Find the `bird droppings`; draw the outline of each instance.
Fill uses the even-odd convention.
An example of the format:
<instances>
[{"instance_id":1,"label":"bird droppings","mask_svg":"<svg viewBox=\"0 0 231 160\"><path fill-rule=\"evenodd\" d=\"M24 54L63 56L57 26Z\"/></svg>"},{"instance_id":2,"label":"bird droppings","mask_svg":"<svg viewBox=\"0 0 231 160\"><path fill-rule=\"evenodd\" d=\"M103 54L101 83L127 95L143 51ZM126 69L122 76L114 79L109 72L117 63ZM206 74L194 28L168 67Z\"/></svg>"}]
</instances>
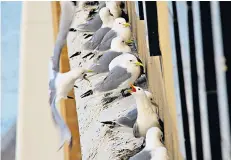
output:
<instances>
[{"instance_id":1,"label":"bird droppings","mask_svg":"<svg viewBox=\"0 0 231 160\"><path fill-rule=\"evenodd\" d=\"M132 109L135 102L133 96L122 97L120 93L104 93L97 95L92 95L85 98L81 98L80 95L91 89L99 82L105 78L106 74L102 73L103 74L98 74L89 78L92 84L92 88L86 81L77 81L76 84L77 87L74 88L75 92L76 104L78 116L79 127L81 147L82 157L83 160L119 160L123 159L126 160L130 157L134 155L142 149L143 141L144 138L135 138L131 128L121 127L113 127L111 128L99 122L102 121L111 121L123 115ZM89 51L82 50L83 44L88 40L83 38L90 33L82 32L77 30L74 35L71 31L68 36L67 41L69 55L75 51L81 52L80 56L70 59L71 69L72 69L79 64L85 67L90 67L93 63L94 58L90 59L86 59L87 57L92 55L93 53L88 53ZM83 24L90 10L88 12L82 11L77 12L74 18L71 28L73 28L80 24ZM141 83L142 87L146 88L147 86L146 81ZM133 47L133 51L136 52L135 47Z\"/></svg>"}]
</instances>

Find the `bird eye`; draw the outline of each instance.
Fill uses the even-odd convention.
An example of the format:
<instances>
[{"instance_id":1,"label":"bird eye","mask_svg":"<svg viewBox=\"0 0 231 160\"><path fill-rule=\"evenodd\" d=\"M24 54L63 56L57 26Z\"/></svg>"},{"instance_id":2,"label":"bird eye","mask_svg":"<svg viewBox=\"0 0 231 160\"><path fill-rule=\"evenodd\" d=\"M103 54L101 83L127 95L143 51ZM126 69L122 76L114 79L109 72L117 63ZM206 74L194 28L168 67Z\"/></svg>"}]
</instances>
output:
<instances>
[{"instance_id":1,"label":"bird eye","mask_svg":"<svg viewBox=\"0 0 231 160\"><path fill-rule=\"evenodd\" d=\"M119 24L121 24L120 21Z\"/></svg>"},{"instance_id":2,"label":"bird eye","mask_svg":"<svg viewBox=\"0 0 231 160\"><path fill-rule=\"evenodd\" d=\"M140 90L140 88L137 89Z\"/></svg>"},{"instance_id":3,"label":"bird eye","mask_svg":"<svg viewBox=\"0 0 231 160\"><path fill-rule=\"evenodd\" d=\"M132 62L132 60L129 61Z\"/></svg>"},{"instance_id":4,"label":"bird eye","mask_svg":"<svg viewBox=\"0 0 231 160\"><path fill-rule=\"evenodd\" d=\"M124 43L126 41L121 41Z\"/></svg>"},{"instance_id":5,"label":"bird eye","mask_svg":"<svg viewBox=\"0 0 231 160\"><path fill-rule=\"evenodd\" d=\"M152 101L154 99L151 98L150 100Z\"/></svg>"}]
</instances>

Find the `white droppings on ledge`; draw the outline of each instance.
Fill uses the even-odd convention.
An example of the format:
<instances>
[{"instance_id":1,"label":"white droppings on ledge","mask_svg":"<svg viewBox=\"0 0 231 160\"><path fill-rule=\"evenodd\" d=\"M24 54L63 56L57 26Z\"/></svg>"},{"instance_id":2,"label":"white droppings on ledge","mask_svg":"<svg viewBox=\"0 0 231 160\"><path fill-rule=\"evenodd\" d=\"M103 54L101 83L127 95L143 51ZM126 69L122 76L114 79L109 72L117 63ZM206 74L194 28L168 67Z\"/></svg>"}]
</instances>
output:
<instances>
[{"instance_id":1,"label":"white droppings on ledge","mask_svg":"<svg viewBox=\"0 0 231 160\"><path fill-rule=\"evenodd\" d=\"M79 87L75 89L75 94L77 109L79 125L80 136L82 156L82 160L112 160L127 159L137 153L140 149L143 143L144 138L135 138L133 135L132 128L118 127L120 128L110 128L107 126L100 123L100 121L109 120L113 120L125 114L129 111L134 108L135 101L132 96L126 97L125 98L118 95L119 97L110 103L104 105L102 101L104 94L98 95L99 96L92 95L88 97L81 99L80 96L83 93L93 88L95 84L99 82L105 78L106 74L104 73L89 78L92 84L92 88L87 81L77 80L75 85ZM87 61L89 60L84 61L82 60L83 54L86 54L86 52L81 50L82 46L86 40L83 39L83 33L78 31L74 32L70 32L67 39L68 51L69 57L76 52L81 52L81 55L74 57L70 59L70 63L71 69L80 66L87 67L93 64L93 60ZM86 17L87 13L86 11L80 11L76 13L75 18L72 24L72 28L75 28L77 25L85 22L84 18Z\"/></svg>"}]
</instances>

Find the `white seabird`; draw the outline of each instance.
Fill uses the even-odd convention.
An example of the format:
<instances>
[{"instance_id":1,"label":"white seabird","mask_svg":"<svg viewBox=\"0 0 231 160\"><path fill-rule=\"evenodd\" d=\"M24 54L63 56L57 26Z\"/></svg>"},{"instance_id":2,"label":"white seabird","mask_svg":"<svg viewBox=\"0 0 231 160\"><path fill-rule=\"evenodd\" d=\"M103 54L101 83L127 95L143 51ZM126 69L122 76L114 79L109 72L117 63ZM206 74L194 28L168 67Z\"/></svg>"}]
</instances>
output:
<instances>
[{"instance_id":1,"label":"white seabird","mask_svg":"<svg viewBox=\"0 0 231 160\"><path fill-rule=\"evenodd\" d=\"M86 23L85 24L81 24L77 26L77 30L84 32L96 32L99 28L100 30L100 28L103 23L101 19L99 14L96 15L90 20ZM116 16L120 16L122 14L118 14L121 12L121 9L116 6L118 5L110 4L112 2L107 2L106 4L100 4L102 5L99 7L103 7L98 9L100 13L100 10L104 7L106 7L109 8L109 12L111 8L114 13L114 16L110 11L110 15L114 17L115 18L119 18ZM108 3L109 7L107 7L107 5Z\"/></svg>"},{"instance_id":2,"label":"white seabird","mask_svg":"<svg viewBox=\"0 0 231 160\"><path fill-rule=\"evenodd\" d=\"M60 2L61 8L61 14L60 19L59 30L55 44L53 56L53 63L52 68L56 71L58 72L59 70L59 65L60 55L63 47L66 43L67 34L68 34L70 26L71 26L72 21L75 11L75 5L77 4L70 1L62 1Z\"/></svg>"},{"instance_id":3,"label":"white seabird","mask_svg":"<svg viewBox=\"0 0 231 160\"><path fill-rule=\"evenodd\" d=\"M130 24L126 22L127 21L123 18L116 18L114 22L113 27L104 37L101 42L96 49L98 51L105 51L109 49L110 49L110 47L112 39L118 36L123 38L126 42L127 41L131 39L131 33Z\"/></svg>"},{"instance_id":4,"label":"white seabird","mask_svg":"<svg viewBox=\"0 0 231 160\"><path fill-rule=\"evenodd\" d=\"M128 160L169 160L168 157L167 153L166 152L165 153L166 149L161 141L162 141L163 134L161 130L157 127L152 127L147 131L146 138L146 145L143 150L132 157ZM164 149L162 148L165 148L165 151L163 151Z\"/></svg>"},{"instance_id":5,"label":"white seabird","mask_svg":"<svg viewBox=\"0 0 231 160\"><path fill-rule=\"evenodd\" d=\"M109 72L109 65L114 58L122 54L124 53L122 52L131 52L131 49L121 37L117 37L113 39L111 43L111 49L108 51L107 51L104 53L103 54L96 63L91 66L90 69L93 70L94 73L100 73Z\"/></svg>"},{"instance_id":6,"label":"white seabird","mask_svg":"<svg viewBox=\"0 0 231 160\"><path fill-rule=\"evenodd\" d=\"M100 29L97 30L93 35L90 40L85 43L83 47L84 50L94 50L101 42L106 33L110 31L113 25L114 21L115 20L113 16L110 15L110 10L106 7L105 7L101 9L99 13L101 19L103 23Z\"/></svg>"},{"instance_id":7,"label":"white seabird","mask_svg":"<svg viewBox=\"0 0 231 160\"><path fill-rule=\"evenodd\" d=\"M71 133L68 127L60 115L57 109L56 105L58 105L60 100L63 98L65 99L69 98L73 98L72 97L68 97L68 94L74 86L75 81L79 78L83 78L87 80L85 76L86 71L87 72L91 72L91 70L87 70L83 68L77 68L65 73L60 73L53 70L51 71L51 75L53 72L53 79L50 80L49 85L50 94L49 97L49 102L51 107L53 119L55 123L59 128L61 133L61 143L59 149L61 149L65 142L66 141L68 142L70 147L72 146L72 138Z\"/></svg>"},{"instance_id":8,"label":"white seabird","mask_svg":"<svg viewBox=\"0 0 231 160\"><path fill-rule=\"evenodd\" d=\"M137 118L135 123L133 127L133 133L135 137L144 137L146 134L149 128L154 127L159 127L160 129L159 119L155 109L152 108L152 105L150 101L146 95L143 89L139 87L136 87L132 85L132 89L131 92L135 99L137 108Z\"/></svg>"},{"instance_id":9,"label":"white seabird","mask_svg":"<svg viewBox=\"0 0 231 160\"><path fill-rule=\"evenodd\" d=\"M112 127L123 126L131 128L133 128L134 125L136 121L137 117L137 109L135 104L135 108L134 108L126 114L123 116L122 116L115 120L111 121L102 121L101 123L112 126ZM155 112L156 111L158 107L157 104L153 101L153 97L152 93L148 91L144 91L149 100L152 104L152 110L153 108Z\"/></svg>"},{"instance_id":10,"label":"white seabird","mask_svg":"<svg viewBox=\"0 0 231 160\"><path fill-rule=\"evenodd\" d=\"M130 84L133 84L140 75L141 69L143 66L143 64L139 62L135 56L131 54L127 54L123 63L119 66L115 66L108 74L105 79L97 84L93 90L90 90L81 95L81 98L91 95L94 93L105 92L111 92L120 90L121 91L127 88L129 88Z\"/></svg>"}]
</instances>

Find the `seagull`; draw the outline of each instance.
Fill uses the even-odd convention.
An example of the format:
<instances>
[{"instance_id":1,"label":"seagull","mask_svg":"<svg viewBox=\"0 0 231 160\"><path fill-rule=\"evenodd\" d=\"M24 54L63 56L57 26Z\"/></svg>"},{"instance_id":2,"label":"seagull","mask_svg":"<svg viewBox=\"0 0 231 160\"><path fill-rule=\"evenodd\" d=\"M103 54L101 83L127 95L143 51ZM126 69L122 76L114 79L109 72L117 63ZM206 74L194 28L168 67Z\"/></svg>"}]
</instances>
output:
<instances>
[{"instance_id":1,"label":"seagull","mask_svg":"<svg viewBox=\"0 0 231 160\"><path fill-rule=\"evenodd\" d=\"M162 152L164 147L166 151L166 149L161 141L162 141L163 134L161 130L157 127L152 127L147 131L146 138L146 145L143 150L132 157L128 160L168 160L168 157L166 152ZM164 153L165 155L166 156L162 156L160 155Z\"/></svg>"},{"instance_id":2,"label":"seagull","mask_svg":"<svg viewBox=\"0 0 231 160\"><path fill-rule=\"evenodd\" d=\"M85 73L87 72L91 72L91 70L89 70L82 68L77 68L65 73L60 73L53 70L51 70L52 78L49 83L49 88L50 92L49 99L49 103L51 107L52 112L52 116L55 123L59 128L61 133L61 144L58 150L61 149L65 142L66 141L68 142L70 147L72 146L72 138L71 133L68 127L65 123L64 121L57 110L57 106L62 98L66 99L69 98L73 99L73 98L68 96L68 94L74 86L76 79L81 78L86 79L84 80L90 81L85 77Z\"/></svg>"},{"instance_id":3,"label":"seagull","mask_svg":"<svg viewBox=\"0 0 231 160\"><path fill-rule=\"evenodd\" d=\"M114 22L113 27L104 37L99 45L96 49L98 51L105 51L109 49L110 49L110 47L112 39L118 36L122 37L125 41L127 41L131 39L131 33L130 24L126 22L124 18L116 18Z\"/></svg>"},{"instance_id":4,"label":"seagull","mask_svg":"<svg viewBox=\"0 0 231 160\"><path fill-rule=\"evenodd\" d=\"M160 129L159 119L155 109L154 110L150 101L142 88L131 85L132 89L131 92L135 99L137 108L137 118L135 123L133 127L133 133L136 138L140 137L144 137L149 128L154 127L159 127Z\"/></svg>"},{"instance_id":5,"label":"seagull","mask_svg":"<svg viewBox=\"0 0 231 160\"><path fill-rule=\"evenodd\" d=\"M103 23L100 29L97 30L93 35L91 39L84 44L83 49L86 50L94 50L100 43L107 32L110 31L113 25L114 19L114 17L110 15L110 10L106 7L105 7L101 9L99 13L100 17L103 22Z\"/></svg>"},{"instance_id":6,"label":"seagull","mask_svg":"<svg viewBox=\"0 0 231 160\"><path fill-rule=\"evenodd\" d=\"M100 73L109 72L109 65L112 60L116 57L122 54L124 53L122 52L131 52L131 49L121 37L117 37L113 39L111 45L111 49L103 54L96 63L91 66L90 69L93 70L94 73Z\"/></svg>"},{"instance_id":7,"label":"seagull","mask_svg":"<svg viewBox=\"0 0 231 160\"><path fill-rule=\"evenodd\" d=\"M95 15L93 19L89 20L87 23L78 25L77 28L77 30L84 32L96 32L101 27L103 23L101 18L99 14ZM114 12L115 16L113 15L110 11L111 16L115 17L114 18L119 18L117 17L116 16L117 15L119 14L116 14L115 13L120 12L120 10L122 10L115 5L110 5L110 8L108 9L112 9L113 11ZM106 5L106 4L102 4L101 6L102 8L97 9L99 10L100 13L100 10L104 7L107 7L108 8ZM107 5L108 4L112 2L107 2Z\"/></svg>"},{"instance_id":8,"label":"seagull","mask_svg":"<svg viewBox=\"0 0 231 160\"><path fill-rule=\"evenodd\" d=\"M73 17L74 16L76 3L69 1L62 1L60 2L61 8L61 12L59 28L59 32L57 36L57 38L55 44L53 56L53 64L52 68L56 71L58 72L59 70L59 64L60 56L62 49L66 42L67 35L69 31L69 28L71 25Z\"/></svg>"},{"instance_id":9,"label":"seagull","mask_svg":"<svg viewBox=\"0 0 231 160\"><path fill-rule=\"evenodd\" d=\"M122 11L119 5L119 3L118 5L116 1L109 1L107 2L106 3L106 7L110 9L111 14L116 18L120 17L122 13Z\"/></svg>"},{"instance_id":10,"label":"seagull","mask_svg":"<svg viewBox=\"0 0 231 160\"><path fill-rule=\"evenodd\" d=\"M170 160L169 156L168 158L168 153L166 148L162 146L161 146L157 148L156 148L154 152L152 152L152 159L150 160Z\"/></svg>"},{"instance_id":11,"label":"seagull","mask_svg":"<svg viewBox=\"0 0 231 160\"><path fill-rule=\"evenodd\" d=\"M110 92L114 90L116 91L118 90L122 91L127 88L129 88L130 84L133 84L138 77L139 77L143 64L138 61L137 60L136 56L135 56L131 54L126 54L128 55L123 57L126 59L122 62L124 63L119 66L116 66L107 74L106 78L97 84L96 83L96 87L92 90L90 90L81 95L81 98L83 98L90 95L95 94L102 92ZM112 60L111 64L113 62Z\"/></svg>"},{"instance_id":12,"label":"seagull","mask_svg":"<svg viewBox=\"0 0 231 160\"><path fill-rule=\"evenodd\" d=\"M113 121L105 121L101 122L101 123L109 125L114 128L115 127L119 127L123 126L131 128L133 128L134 125L136 121L137 117L137 109L135 104L135 108L130 111L125 115ZM152 109L157 110L157 104L153 101L153 97L152 93L148 91L144 91L149 100L152 104Z\"/></svg>"}]
</instances>

